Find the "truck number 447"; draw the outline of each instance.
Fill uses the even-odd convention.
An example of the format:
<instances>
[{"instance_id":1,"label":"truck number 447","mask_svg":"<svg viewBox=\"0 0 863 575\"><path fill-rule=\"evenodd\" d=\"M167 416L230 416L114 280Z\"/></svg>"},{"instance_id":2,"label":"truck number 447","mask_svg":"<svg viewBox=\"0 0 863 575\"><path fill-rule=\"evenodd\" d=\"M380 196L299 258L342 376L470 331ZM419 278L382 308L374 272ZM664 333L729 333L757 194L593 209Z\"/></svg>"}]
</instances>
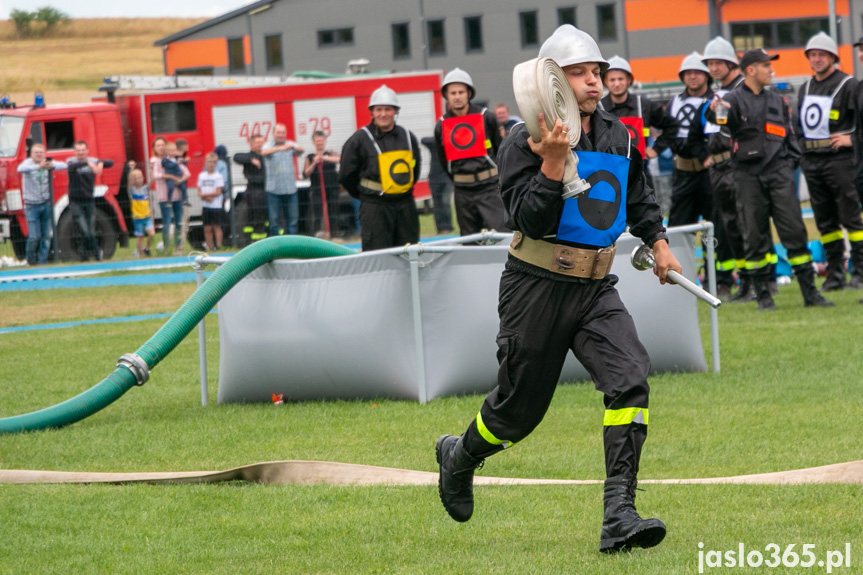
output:
<instances>
[{"instance_id":1,"label":"truck number 447","mask_svg":"<svg viewBox=\"0 0 863 575\"><path fill-rule=\"evenodd\" d=\"M269 121L263 121L261 122L253 122L255 123L244 122L241 126L239 134L240 138L247 140L252 136L259 134L265 138L268 139L273 124Z\"/></svg>"}]
</instances>

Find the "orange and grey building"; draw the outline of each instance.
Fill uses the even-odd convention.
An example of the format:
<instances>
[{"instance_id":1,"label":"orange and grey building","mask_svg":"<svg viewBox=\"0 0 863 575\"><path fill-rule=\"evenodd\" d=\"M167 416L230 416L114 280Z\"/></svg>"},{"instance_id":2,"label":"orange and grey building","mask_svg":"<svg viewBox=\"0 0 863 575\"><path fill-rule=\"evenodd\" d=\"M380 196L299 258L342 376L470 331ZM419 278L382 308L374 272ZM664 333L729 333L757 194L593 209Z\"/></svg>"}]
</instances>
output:
<instances>
[{"instance_id":1,"label":"orange and grey building","mask_svg":"<svg viewBox=\"0 0 863 575\"><path fill-rule=\"evenodd\" d=\"M156 41L163 48L165 74L262 75L289 75L299 70L344 73L348 61L362 57L370 61L369 70L401 71L462 68L472 74L480 101L514 103L510 77L515 64L535 57L541 44L561 23L571 23L593 35L606 58L619 54L630 61L636 79L644 84L676 81L681 60L694 50L701 51L711 38L719 33L731 41L738 51L762 47L781 56L774 64L778 78L796 78L812 74L802 52L807 39L819 31L830 32L830 0L297 0L261 0ZM863 32L863 0L833 0L842 69L852 74L856 71L852 45Z\"/></svg>"}]
</instances>

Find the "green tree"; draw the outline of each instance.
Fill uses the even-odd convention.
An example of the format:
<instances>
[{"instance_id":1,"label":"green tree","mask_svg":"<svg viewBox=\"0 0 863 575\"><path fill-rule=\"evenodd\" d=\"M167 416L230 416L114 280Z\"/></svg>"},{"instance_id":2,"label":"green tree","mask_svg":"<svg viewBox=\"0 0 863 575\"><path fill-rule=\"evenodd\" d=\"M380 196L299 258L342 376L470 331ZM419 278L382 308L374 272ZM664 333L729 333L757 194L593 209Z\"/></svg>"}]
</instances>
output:
<instances>
[{"instance_id":1,"label":"green tree","mask_svg":"<svg viewBox=\"0 0 863 575\"><path fill-rule=\"evenodd\" d=\"M29 12L25 10L13 9L10 14L10 18L14 23L16 31L19 37L28 37L31 33L31 24L36 17L36 13Z\"/></svg>"},{"instance_id":2,"label":"green tree","mask_svg":"<svg viewBox=\"0 0 863 575\"><path fill-rule=\"evenodd\" d=\"M49 35L57 25L69 21L69 15L51 6L45 6L38 8L34 15L34 20L45 24L45 33Z\"/></svg>"}]
</instances>

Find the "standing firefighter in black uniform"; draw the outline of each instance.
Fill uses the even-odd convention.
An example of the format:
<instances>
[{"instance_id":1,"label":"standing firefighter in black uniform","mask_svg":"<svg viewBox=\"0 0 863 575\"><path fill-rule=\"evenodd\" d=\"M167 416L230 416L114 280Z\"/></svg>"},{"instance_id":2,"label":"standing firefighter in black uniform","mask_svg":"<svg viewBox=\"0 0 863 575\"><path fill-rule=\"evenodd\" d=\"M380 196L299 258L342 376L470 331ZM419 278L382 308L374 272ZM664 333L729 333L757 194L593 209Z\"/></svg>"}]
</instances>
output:
<instances>
[{"instance_id":1,"label":"standing firefighter in black uniform","mask_svg":"<svg viewBox=\"0 0 863 575\"><path fill-rule=\"evenodd\" d=\"M853 271L848 287L856 289L863 287L863 224L861 220L858 194L854 184L855 171L854 136L857 110L855 100L858 81L834 67L839 60L837 45L830 36L821 32L810 38L804 52L815 75L800 87L799 98L800 145L803 152L801 163L808 186L815 219L827 257L827 276L821 291L842 290L846 285L845 241L842 226L847 230L850 242Z\"/></svg>"},{"instance_id":2,"label":"standing firefighter in black uniform","mask_svg":"<svg viewBox=\"0 0 863 575\"><path fill-rule=\"evenodd\" d=\"M664 150L672 147L676 142L679 125L675 118L667 115L664 107L654 103L647 97L642 95L632 95L629 90L634 80L630 64L624 59L618 56L613 56L608 61L609 67L602 80L609 92L601 101L602 108L620 119L630 132L632 139L645 161L657 158ZM651 126L661 132L651 147L646 145ZM654 188L649 170L645 170L645 183Z\"/></svg>"},{"instance_id":3,"label":"standing firefighter in black uniform","mask_svg":"<svg viewBox=\"0 0 863 575\"><path fill-rule=\"evenodd\" d=\"M393 247L419 242L419 221L413 194L413 187L420 174L420 148L416 136L406 128L395 123L400 108L396 93L384 84L372 93L369 103L372 121L352 135L344 145L341 154L339 181L349 194L361 201L359 214L363 251Z\"/></svg>"},{"instance_id":4,"label":"standing firefighter in black uniform","mask_svg":"<svg viewBox=\"0 0 863 575\"><path fill-rule=\"evenodd\" d=\"M745 266L745 251L737 214L735 177L731 159L731 137L724 123L717 124L697 122L690 128L690 138L700 140L706 137L708 157L704 163L708 166L714 204L714 210L717 226L721 224L724 231L724 239L717 247L716 269L718 274L729 274L737 268L740 275L740 286L730 301L754 301L754 295ZM737 55L729 41L717 36L706 45L702 60L708 69L711 77L717 84L716 95L722 97L743 83L743 76L740 71ZM699 117L703 119L707 101L699 111Z\"/></svg>"},{"instance_id":5,"label":"standing firefighter in black uniform","mask_svg":"<svg viewBox=\"0 0 863 575\"><path fill-rule=\"evenodd\" d=\"M772 61L779 55L769 55L760 49L745 52L740 65L745 75L744 84L726 95L724 101L717 98L711 102L706 112L707 119L714 122L717 105L728 106L727 126L736 146L733 158L737 187L738 213L742 219L747 268L753 272L751 277L757 298L759 310L774 310L775 306L767 284L769 277L769 254L772 243L770 224L771 216L781 241L788 253L789 262L799 283L805 306L827 307L834 305L822 297L815 288L811 254L807 245L807 235L794 185L793 169L801 154L792 127L788 108L780 95L765 89L773 79Z\"/></svg>"},{"instance_id":6,"label":"standing firefighter in black uniform","mask_svg":"<svg viewBox=\"0 0 863 575\"><path fill-rule=\"evenodd\" d=\"M684 59L679 70L679 77L686 87L684 92L673 98L668 107L670 114L677 119L680 125L677 141L673 148L675 152L671 204L668 223L670 227L698 223L699 216L714 223L714 235L717 242L717 261L724 261L732 257L721 218L711 187L711 180L708 170L711 160L707 145L707 135L719 129L716 125L706 123L701 113L704 107L713 97L713 92L709 85L710 73L698 52L694 52ZM716 269L717 296L724 298L728 297L733 283L733 270Z\"/></svg>"},{"instance_id":7,"label":"standing firefighter in black uniform","mask_svg":"<svg viewBox=\"0 0 863 575\"><path fill-rule=\"evenodd\" d=\"M458 226L462 236L473 234L487 228L505 232L504 210L499 191L498 167L495 161L501 142L501 135L495 114L486 108L470 103L476 94L470 74L456 67L445 76L441 92L450 109L436 124L434 132L438 158L445 171L450 174L454 185L454 197Z\"/></svg>"},{"instance_id":8,"label":"standing firefighter in black uniform","mask_svg":"<svg viewBox=\"0 0 863 575\"><path fill-rule=\"evenodd\" d=\"M591 375L597 389L604 393L604 438L607 479L604 488L604 512L600 543L601 552L657 545L665 536L665 525L658 519L641 519L634 504L641 449L647 433L649 358L637 335L634 323L615 290L616 276L608 274L613 258L615 241L629 222L632 233L654 248L660 282L665 283L668 270L682 270L669 248L659 207L643 179L643 161L624 127L615 117L597 107L602 94L601 72L608 66L592 37L570 25L563 25L543 45L538 56L552 58L564 70L578 102L583 132L577 146L579 176L586 178L604 172L589 191L565 201L562 197L564 166L570 151L569 136L558 119L549 131L540 113L541 141L532 141L524 124L515 126L504 142L499 156L501 191L508 216L507 224L516 231L500 285L498 351L498 386L487 396L478 414L461 437L445 435L437 440L435 451L440 468L439 493L446 510L456 521L467 521L473 513L473 474L485 458L526 438L543 419L553 395L568 351L572 350ZM615 202L589 197L596 188L615 194Z\"/></svg>"}]
</instances>

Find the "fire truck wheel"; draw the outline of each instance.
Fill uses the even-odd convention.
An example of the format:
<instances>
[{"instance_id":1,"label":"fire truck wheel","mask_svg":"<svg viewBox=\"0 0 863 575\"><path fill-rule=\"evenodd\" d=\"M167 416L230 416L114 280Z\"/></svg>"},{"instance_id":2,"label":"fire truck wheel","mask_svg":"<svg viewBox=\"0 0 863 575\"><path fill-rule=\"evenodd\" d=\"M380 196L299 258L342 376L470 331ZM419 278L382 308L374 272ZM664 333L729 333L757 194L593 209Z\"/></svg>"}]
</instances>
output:
<instances>
[{"instance_id":1,"label":"fire truck wheel","mask_svg":"<svg viewBox=\"0 0 863 575\"><path fill-rule=\"evenodd\" d=\"M66 261L79 260L82 242L79 230L67 208L59 219L57 226L57 234L61 260ZM116 232L109 217L101 208L97 207L95 212L96 216L96 232L100 246L102 250L103 259L110 259L115 253L117 240Z\"/></svg>"},{"instance_id":2,"label":"fire truck wheel","mask_svg":"<svg viewBox=\"0 0 863 575\"><path fill-rule=\"evenodd\" d=\"M12 219L10 223L10 232L12 245L16 259L23 260L26 258L26 242L27 238L21 229L16 219Z\"/></svg>"}]
</instances>

